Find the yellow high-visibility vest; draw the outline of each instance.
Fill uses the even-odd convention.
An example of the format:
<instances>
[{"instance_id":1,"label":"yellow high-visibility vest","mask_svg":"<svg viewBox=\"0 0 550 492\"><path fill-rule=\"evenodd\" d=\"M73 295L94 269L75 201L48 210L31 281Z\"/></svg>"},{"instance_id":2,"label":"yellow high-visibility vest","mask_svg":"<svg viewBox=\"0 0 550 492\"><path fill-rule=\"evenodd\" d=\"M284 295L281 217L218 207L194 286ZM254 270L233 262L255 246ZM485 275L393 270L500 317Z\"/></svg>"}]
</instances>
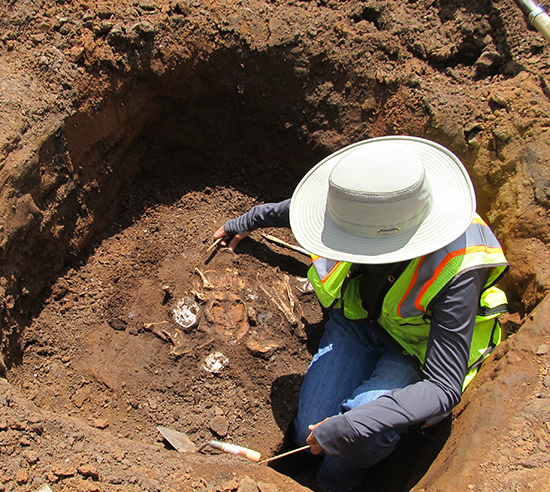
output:
<instances>
[{"instance_id":1,"label":"yellow high-visibility vest","mask_svg":"<svg viewBox=\"0 0 550 492\"><path fill-rule=\"evenodd\" d=\"M464 380L463 389L472 380L482 361L503 338L497 316L507 311L507 300L503 291L494 286L508 268L508 263L497 239L489 227L480 217L476 216L473 222L464 234L442 249L412 260L390 288L382 302L381 312L377 319L379 325L387 331L409 355L424 364L430 326L431 312L430 303L445 286L464 271L489 267L490 273L481 294L469 356L469 372ZM344 314L348 319L364 319L369 316L363 305L359 290L361 275L347 280L352 264L312 256L313 264L307 274L323 307L340 307L342 287L346 283L343 306Z\"/></svg>"}]
</instances>

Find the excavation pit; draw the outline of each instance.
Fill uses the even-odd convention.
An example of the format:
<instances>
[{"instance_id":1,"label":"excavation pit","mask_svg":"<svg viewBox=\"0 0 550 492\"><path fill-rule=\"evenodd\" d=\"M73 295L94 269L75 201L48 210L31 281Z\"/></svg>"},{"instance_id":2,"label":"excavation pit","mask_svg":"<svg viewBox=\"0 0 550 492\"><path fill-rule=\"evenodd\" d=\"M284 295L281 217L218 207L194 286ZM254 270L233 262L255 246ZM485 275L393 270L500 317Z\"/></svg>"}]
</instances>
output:
<instances>
[{"instance_id":1,"label":"excavation pit","mask_svg":"<svg viewBox=\"0 0 550 492\"><path fill-rule=\"evenodd\" d=\"M142 125L137 128L134 118L126 117L131 130L115 125L124 104L113 101L96 113L74 115L65 121L65 133L52 136L54 142L66 139L67 157L91 185L77 199L57 223L75 224L74 236L83 234L76 224L85 223L84 235L91 241L60 273L58 278L47 277L45 292L37 302L34 315L25 328L22 356L11 369L9 380L40 408L56 414L70 415L117 436L154 443L159 440L157 425L178 429L197 444L218 438L260 451L266 457L292 445L285 437L296 409L300 383L322 331L322 313L312 292L297 289L306 275L309 258L265 240L258 231L242 243L235 255L223 247L211 250L213 232L227 219L241 214L257 203L282 200L290 196L301 175L319 159L320 149L302 144L296 131L273 114L285 114L290 121L296 118L290 102L279 96L262 108L237 103L253 99L252 90L237 94L237 80L203 88L194 100L143 93L126 98L135 104ZM399 487L422 474L434 453L433 443L420 436L409 435L395 457L401 473L392 486ZM311 460L302 456L273 463L274 468L294 476ZM213 76L191 74L179 88L168 84L174 94ZM195 322L181 326L181 309L194 305ZM418 460L403 459L412 445L424 450ZM295 244L289 230L267 230L278 237ZM386 467L394 464L380 465L380 490L387 490ZM285 313L294 302L299 308L294 325ZM408 125L422 127L425 111L419 111L420 119L408 118ZM449 427L441 428L437 446L442 446ZM75 207L86 214L74 221ZM242 66L242 60L234 60L229 65ZM56 173L70 175L68 167ZM378 95L385 101L391 93ZM100 134L100 141L87 140ZM264 88L254 90L259 98ZM278 118L279 131L272 129ZM45 151L47 158L59 156Z\"/></svg>"},{"instance_id":2,"label":"excavation pit","mask_svg":"<svg viewBox=\"0 0 550 492\"><path fill-rule=\"evenodd\" d=\"M527 480L544 484L544 406L549 396L544 372L548 366L539 319L547 312L544 302L532 319L528 316L547 293L548 162L548 69L542 58L547 51L508 6L487 4L464 9L449 5L300 2L200 7L178 3L169 5L89 6L90 13L46 2L58 24L49 31L37 21L28 53L15 49L22 40L14 32L1 38L4 94L26 95L20 106L7 104L1 152L2 351L4 372L0 433L6 444L0 482L6 490L35 490L46 481L56 490L302 490L292 479L313 462L305 455L272 463L273 469L209 450L204 454L179 456L159 438L158 425L185 432L196 446L214 438L258 450L266 457L292 448L288 434L302 378L321 333L323 313L303 282L309 262L303 255L266 240L258 231L241 243L235 255L224 248L210 249L216 227L259 203L287 199L303 174L325 156L347 144L379 135L404 134L428 137L450 148L462 159L475 182L479 211L497 231L513 268L503 284L509 294L512 333L527 319L532 320L493 357L454 415L435 430L432 440L409 431L393 457L372 471L368 490L396 491L416 489L495 490ZM19 83L17 62L27 56L30 78ZM289 230L264 231L295 244ZM197 317L189 323L173 315L183 309ZM21 12L11 6L7 15L14 26ZM518 449L517 436L530 445ZM508 458L504 472L498 457Z\"/></svg>"},{"instance_id":3,"label":"excavation pit","mask_svg":"<svg viewBox=\"0 0 550 492\"><path fill-rule=\"evenodd\" d=\"M139 169L128 185L122 187L116 198L112 223L68 266L37 301L36 310L23 335L23 358L11 367L9 380L42 410L72 417L124 439L158 443L158 425L183 431L197 446L214 438L256 449L266 458L293 445L286 438L297 404L300 384L322 331L322 313L313 292L301 289L310 262L306 256L269 242L258 231L242 242L236 254L219 247L210 250L213 232L225 219L247 210L255 203L285 199L297 179L281 162L262 162L245 154L231 155L188 152L185 147L170 147L140 135L113 169ZM275 469L294 477L302 466L311 465L309 458L302 456L273 463ZM419 465L423 468L432 443L412 433L403 445L420 445L426 452ZM419 473L409 458L398 466L404 471L400 480L409 481L412 472ZM273 229L265 231L295 245L290 231ZM248 171L243 173L243 163L250 162ZM217 455L217 451L205 450L206 454ZM98 207L114 206L111 201ZM255 188L262 194L250 195Z\"/></svg>"}]
</instances>

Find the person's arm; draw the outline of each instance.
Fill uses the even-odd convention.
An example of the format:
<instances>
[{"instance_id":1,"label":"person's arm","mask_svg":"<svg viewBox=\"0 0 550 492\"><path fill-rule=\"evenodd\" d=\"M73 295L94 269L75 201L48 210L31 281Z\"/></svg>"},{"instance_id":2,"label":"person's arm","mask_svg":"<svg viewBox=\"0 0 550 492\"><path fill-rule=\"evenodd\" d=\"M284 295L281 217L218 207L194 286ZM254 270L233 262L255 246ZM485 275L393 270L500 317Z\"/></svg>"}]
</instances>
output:
<instances>
[{"instance_id":1,"label":"person's arm","mask_svg":"<svg viewBox=\"0 0 550 492\"><path fill-rule=\"evenodd\" d=\"M429 338L423 371L425 379L402 389L396 389L367 404L361 405L341 415L332 417L312 431L314 439L326 453L336 456L344 454L356 443L376 433L389 429L403 427L423 422L429 418L444 414L452 409L461 399L463 381L467 371L470 347L481 290L488 270L477 269L466 273L455 279L445 289L434 303Z\"/></svg>"},{"instance_id":2,"label":"person's arm","mask_svg":"<svg viewBox=\"0 0 550 492\"><path fill-rule=\"evenodd\" d=\"M221 244L228 247L233 251L239 242L252 231L260 228L273 227L290 227L289 218L289 214L290 198L281 202L263 204L255 206L248 212L234 219L229 220L215 232L214 239L222 239Z\"/></svg>"}]
</instances>

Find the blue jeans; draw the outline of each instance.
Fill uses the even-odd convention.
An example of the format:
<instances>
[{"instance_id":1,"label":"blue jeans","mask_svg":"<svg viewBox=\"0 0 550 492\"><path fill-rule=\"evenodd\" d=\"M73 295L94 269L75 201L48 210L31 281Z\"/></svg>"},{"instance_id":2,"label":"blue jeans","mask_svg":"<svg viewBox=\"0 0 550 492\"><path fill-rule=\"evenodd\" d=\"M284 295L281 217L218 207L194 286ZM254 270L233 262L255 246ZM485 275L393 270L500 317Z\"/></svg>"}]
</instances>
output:
<instances>
[{"instance_id":1,"label":"blue jeans","mask_svg":"<svg viewBox=\"0 0 550 492\"><path fill-rule=\"evenodd\" d=\"M369 328L369 324L364 320L347 320L340 310L333 309L325 326L325 333L320 342L318 352L313 358L303 381L300 393L298 411L294 421L294 439L298 445L303 446L309 434L308 425L318 423L328 417L343 413L357 406L367 403L396 388L402 388L421 380L420 376L414 366L406 359L387 347ZM372 436L357 444L345 455L337 457L326 455L317 473L318 484L325 492L343 492L351 490L362 481L368 469L391 453L395 447L404 429L392 429Z\"/></svg>"}]
</instances>

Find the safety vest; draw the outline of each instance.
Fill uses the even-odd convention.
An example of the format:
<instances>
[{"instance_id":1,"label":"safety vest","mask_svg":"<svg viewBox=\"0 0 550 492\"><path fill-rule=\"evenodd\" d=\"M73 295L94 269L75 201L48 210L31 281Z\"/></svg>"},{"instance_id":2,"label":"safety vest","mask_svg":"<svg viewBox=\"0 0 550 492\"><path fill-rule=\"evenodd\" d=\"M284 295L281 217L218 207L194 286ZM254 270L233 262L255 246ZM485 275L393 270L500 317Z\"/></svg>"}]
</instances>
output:
<instances>
[{"instance_id":1,"label":"safety vest","mask_svg":"<svg viewBox=\"0 0 550 492\"><path fill-rule=\"evenodd\" d=\"M501 330L497 317L508 310L506 295L494 285L509 267L498 240L484 221L477 215L473 222L464 234L447 246L430 254L412 260L393 282L383 299L380 314L377 319L378 323L399 345L406 353L418 360L420 367L424 363L430 327L431 312L430 303L445 286L464 271L481 268L489 268L489 275L481 294L470 351L468 372L463 385L464 389L475 375L481 363L501 340ZM348 279L352 263L329 260L312 255L313 264L307 274L323 307L343 307L344 315L349 319L364 319L369 317L363 305L359 290L361 275ZM340 297L345 284L343 304Z\"/></svg>"}]
</instances>

